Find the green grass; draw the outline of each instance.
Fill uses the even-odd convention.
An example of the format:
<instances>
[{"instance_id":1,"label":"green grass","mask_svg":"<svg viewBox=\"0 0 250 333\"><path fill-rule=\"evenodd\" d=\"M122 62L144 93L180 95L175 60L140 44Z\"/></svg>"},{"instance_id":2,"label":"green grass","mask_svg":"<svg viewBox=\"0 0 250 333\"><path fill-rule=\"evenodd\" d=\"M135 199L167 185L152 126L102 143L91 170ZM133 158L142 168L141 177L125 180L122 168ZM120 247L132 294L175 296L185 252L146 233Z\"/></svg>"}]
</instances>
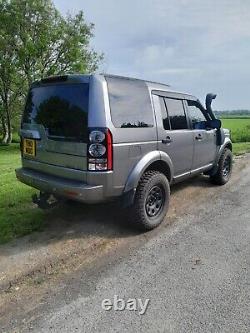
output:
<instances>
[{"instance_id":1,"label":"green grass","mask_svg":"<svg viewBox=\"0 0 250 333\"><path fill-rule=\"evenodd\" d=\"M250 118L222 118L221 120L222 122L222 126L231 130L232 141L235 143L244 142L250 142Z\"/></svg>"},{"instance_id":2,"label":"green grass","mask_svg":"<svg viewBox=\"0 0 250 333\"><path fill-rule=\"evenodd\" d=\"M12 239L29 233L36 230L42 230L45 213L33 205L31 201L31 195L37 191L17 181L15 174L15 168L20 167L20 159L19 144L12 144L8 146L0 145L0 243L4 243Z\"/></svg>"},{"instance_id":3,"label":"green grass","mask_svg":"<svg viewBox=\"0 0 250 333\"><path fill-rule=\"evenodd\" d=\"M235 155L239 155L243 154L247 152L250 153L250 142L242 142L240 143L233 143L233 152Z\"/></svg>"},{"instance_id":4,"label":"green grass","mask_svg":"<svg viewBox=\"0 0 250 333\"><path fill-rule=\"evenodd\" d=\"M14 132L12 138L12 142L15 143L19 143L20 141L20 137L18 133L16 132Z\"/></svg>"}]
</instances>

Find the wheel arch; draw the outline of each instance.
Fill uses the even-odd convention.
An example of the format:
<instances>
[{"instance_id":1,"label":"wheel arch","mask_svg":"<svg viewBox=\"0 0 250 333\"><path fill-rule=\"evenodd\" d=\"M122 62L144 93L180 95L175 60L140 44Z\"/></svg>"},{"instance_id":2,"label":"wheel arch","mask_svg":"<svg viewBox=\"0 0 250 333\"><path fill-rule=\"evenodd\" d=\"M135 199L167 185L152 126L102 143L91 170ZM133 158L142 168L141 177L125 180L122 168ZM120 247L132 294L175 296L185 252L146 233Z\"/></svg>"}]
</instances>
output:
<instances>
[{"instance_id":1,"label":"wheel arch","mask_svg":"<svg viewBox=\"0 0 250 333\"><path fill-rule=\"evenodd\" d=\"M162 172L167 178L170 184L172 182L173 176L173 166L172 162L170 158L165 152L159 151L152 151L143 156L134 167L130 173L127 180L124 190L124 192L129 192L127 191L135 190L141 177L144 173L145 171L154 170Z\"/></svg>"},{"instance_id":2,"label":"wheel arch","mask_svg":"<svg viewBox=\"0 0 250 333\"><path fill-rule=\"evenodd\" d=\"M228 138L226 138L223 144L220 148L216 158L216 164L215 162L216 166L219 160L221 155L226 148L231 150L232 152L232 143L230 139Z\"/></svg>"},{"instance_id":3,"label":"wheel arch","mask_svg":"<svg viewBox=\"0 0 250 333\"><path fill-rule=\"evenodd\" d=\"M218 165L220 158L222 154L225 149L230 149L232 152L232 143L230 139L228 138L226 138L223 144L224 145L221 145L217 154L214 164L213 168L210 170L208 174L212 176L216 173L218 169Z\"/></svg>"}]
</instances>

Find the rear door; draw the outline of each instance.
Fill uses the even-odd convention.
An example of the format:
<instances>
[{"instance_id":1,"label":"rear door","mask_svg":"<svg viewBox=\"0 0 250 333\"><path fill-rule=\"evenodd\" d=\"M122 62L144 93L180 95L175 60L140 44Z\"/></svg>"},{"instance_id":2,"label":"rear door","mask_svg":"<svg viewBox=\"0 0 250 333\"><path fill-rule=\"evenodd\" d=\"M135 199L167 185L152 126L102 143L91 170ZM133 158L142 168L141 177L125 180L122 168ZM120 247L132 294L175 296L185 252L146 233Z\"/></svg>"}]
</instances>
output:
<instances>
[{"instance_id":1,"label":"rear door","mask_svg":"<svg viewBox=\"0 0 250 333\"><path fill-rule=\"evenodd\" d=\"M158 139L159 150L166 152L171 158L174 168L174 178L185 174L189 174L191 169L193 156L193 136L192 131L190 131L183 103L183 100L176 95L175 98L157 95L153 94L153 99L157 117Z\"/></svg>"},{"instance_id":2,"label":"rear door","mask_svg":"<svg viewBox=\"0 0 250 333\"><path fill-rule=\"evenodd\" d=\"M192 100L186 100L186 105L188 110L188 114L190 119L194 141L194 154L192 166L192 170L198 169L206 166L214 162L215 157L216 153L216 129L210 129L206 128L206 121L208 120L202 110L201 106L198 101Z\"/></svg>"},{"instance_id":3,"label":"rear door","mask_svg":"<svg viewBox=\"0 0 250 333\"><path fill-rule=\"evenodd\" d=\"M54 82L34 86L29 92L23 117L21 133L25 142L25 138L35 138L35 154L24 154L23 157L28 160L52 165L53 166L60 166L73 169L83 170L87 170L87 147L88 125L89 83L70 83Z\"/></svg>"}]
</instances>

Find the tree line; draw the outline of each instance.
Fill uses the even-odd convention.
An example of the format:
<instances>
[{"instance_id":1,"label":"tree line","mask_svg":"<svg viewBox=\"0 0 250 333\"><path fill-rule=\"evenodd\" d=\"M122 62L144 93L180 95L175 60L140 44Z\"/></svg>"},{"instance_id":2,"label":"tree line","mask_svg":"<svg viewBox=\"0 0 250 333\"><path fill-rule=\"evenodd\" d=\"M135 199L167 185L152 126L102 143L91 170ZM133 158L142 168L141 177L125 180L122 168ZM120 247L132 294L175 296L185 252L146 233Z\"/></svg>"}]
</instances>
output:
<instances>
[{"instance_id":1,"label":"tree line","mask_svg":"<svg viewBox=\"0 0 250 333\"><path fill-rule=\"evenodd\" d=\"M232 115L239 116L250 116L250 110L242 109L238 109L240 110L228 110L214 111L215 114L219 116L234 116Z\"/></svg>"},{"instance_id":2,"label":"tree line","mask_svg":"<svg viewBox=\"0 0 250 333\"><path fill-rule=\"evenodd\" d=\"M1 142L11 144L13 129L20 120L26 95L28 88L33 81L49 76L75 72L84 73L90 73L96 71L103 57L90 47L90 41L93 36L94 24L86 22L82 11L74 15L69 15L63 16L57 9L51 0L0 0L0 128Z\"/></svg>"}]
</instances>

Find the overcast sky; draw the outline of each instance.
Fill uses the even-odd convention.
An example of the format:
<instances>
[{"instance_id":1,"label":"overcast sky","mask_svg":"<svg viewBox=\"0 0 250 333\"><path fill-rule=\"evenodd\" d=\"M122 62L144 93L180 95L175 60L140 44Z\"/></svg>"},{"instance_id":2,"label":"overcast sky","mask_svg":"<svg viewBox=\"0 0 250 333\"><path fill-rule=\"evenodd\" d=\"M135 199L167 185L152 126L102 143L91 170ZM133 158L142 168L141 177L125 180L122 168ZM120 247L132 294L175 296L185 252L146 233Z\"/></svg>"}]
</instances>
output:
<instances>
[{"instance_id":1,"label":"overcast sky","mask_svg":"<svg viewBox=\"0 0 250 333\"><path fill-rule=\"evenodd\" d=\"M124 1L114 0L54 0L55 5L63 13L69 12L74 13L82 9L87 21L95 23L95 37L92 42L92 46L98 51L104 52L105 60L100 70L110 73L130 76L167 83L176 88L197 95L203 102L206 92L217 92L217 98L214 104L214 109L236 109L245 108L250 109L250 0L128 0Z\"/></svg>"}]
</instances>

